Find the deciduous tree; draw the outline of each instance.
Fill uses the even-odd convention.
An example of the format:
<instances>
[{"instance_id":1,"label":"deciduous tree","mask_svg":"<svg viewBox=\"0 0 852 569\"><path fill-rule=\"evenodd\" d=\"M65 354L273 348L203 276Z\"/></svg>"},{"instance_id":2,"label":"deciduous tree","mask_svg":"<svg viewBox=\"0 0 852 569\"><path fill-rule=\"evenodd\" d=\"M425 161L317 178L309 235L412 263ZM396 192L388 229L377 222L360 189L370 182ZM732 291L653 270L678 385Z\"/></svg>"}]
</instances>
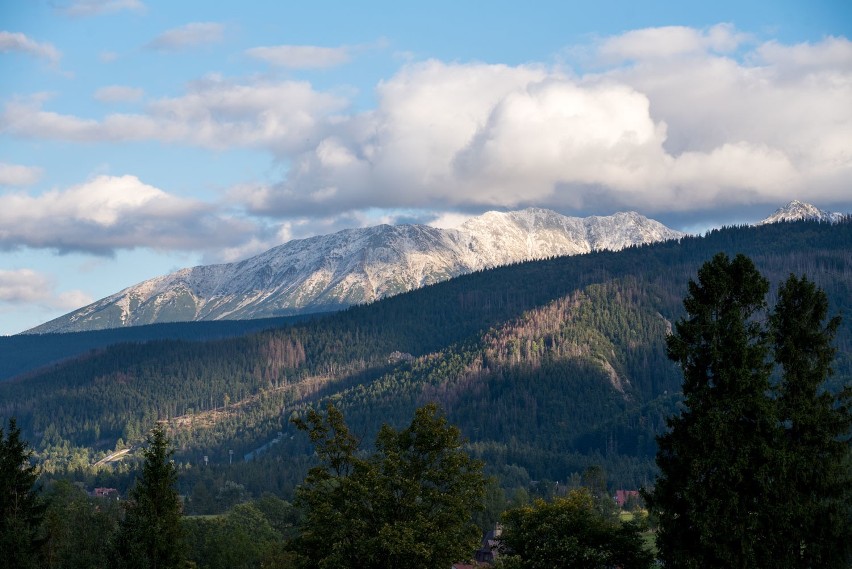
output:
<instances>
[{"instance_id":1,"label":"deciduous tree","mask_svg":"<svg viewBox=\"0 0 852 569\"><path fill-rule=\"evenodd\" d=\"M339 410L329 404L325 418L315 411L308 412L307 420L296 420L296 425L307 432L316 447L320 465L311 470L305 482L298 490L298 502L305 510L305 518L296 547L306 560L306 565L333 568L357 567L362 569L401 567L429 569L436 567L448 567L455 561L469 557L479 544L480 532L471 515L482 507L485 485L481 463L473 460L463 451L460 431L447 423L434 404L417 409L410 426L400 431L384 425L377 437L375 452L366 457L358 454L358 440L349 431Z\"/></svg>"},{"instance_id":2,"label":"deciduous tree","mask_svg":"<svg viewBox=\"0 0 852 569\"><path fill-rule=\"evenodd\" d=\"M507 569L517 567L527 569L551 569L555 567L578 569L602 569L614 567L625 569L646 569L652 566L653 554L644 548L639 524L623 523L600 512L590 491L585 488L571 490L564 498L556 497L550 503L538 498L533 504L506 511L503 518L503 530L501 539L506 556L502 562Z\"/></svg>"}]
</instances>

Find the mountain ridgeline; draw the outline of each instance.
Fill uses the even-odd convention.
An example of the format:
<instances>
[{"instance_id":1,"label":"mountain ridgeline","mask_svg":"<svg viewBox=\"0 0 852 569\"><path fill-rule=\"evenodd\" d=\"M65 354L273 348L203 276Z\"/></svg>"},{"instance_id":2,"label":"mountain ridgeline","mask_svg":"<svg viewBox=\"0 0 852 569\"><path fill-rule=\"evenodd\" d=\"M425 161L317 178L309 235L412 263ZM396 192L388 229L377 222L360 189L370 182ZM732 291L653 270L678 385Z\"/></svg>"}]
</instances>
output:
<instances>
[{"instance_id":1,"label":"mountain ridgeline","mask_svg":"<svg viewBox=\"0 0 852 569\"><path fill-rule=\"evenodd\" d=\"M593 464L603 464L618 487L638 487L654 479L655 437L679 401L681 374L666 358L665 335L680 316L688 279L716 252L745 253L775 286L791 273L805 274L828 293L832 312L845 316L837 338L839 350L830 389L848 385L852 376L852 223L847 218L836 223L800 222L715 230L701 237L522 263L477 272L366 305L240 337L200 342L165 340L111 346L28 376L0 383L0 418L15 416L26 437L33 442L46 471L64 471L92 464L117 445L136 442L156 420L166 421L178 447L177 460L186 465L227 464L233 450L235 463L228 472L254 494L269 488L286 493L301 479L312 452L309 442L289 424L289 418L331 400L343 410L352 430L368 441L384 421L399 428L423 402L437 401L469 440L470 452L483 459L506 487L523 486L534 480L563 480ZM188 467L182 479L187 494L207 475L204 469Z\"/></svg>"},{"instance_id":2,"label":"mountain ridgeline","mask_svg":"<svg viewBox=\"0 0 852 569\"><path fill-rule=\"evenodd\" d=\"M612 250L681 237L680 233L631 211L604 217L570 218L548 210L532 208L508 213L490 212L470 220L457 229L442 229L421 225L379 226L341 231L335 234L290 241L254 257L235 263L187 268L165 276L150 279L28 331L34 333L81 331L167 322L265 318L335 310L375 300L479 270L522 261L601 250Z\"/></svg>"}]
</instances>

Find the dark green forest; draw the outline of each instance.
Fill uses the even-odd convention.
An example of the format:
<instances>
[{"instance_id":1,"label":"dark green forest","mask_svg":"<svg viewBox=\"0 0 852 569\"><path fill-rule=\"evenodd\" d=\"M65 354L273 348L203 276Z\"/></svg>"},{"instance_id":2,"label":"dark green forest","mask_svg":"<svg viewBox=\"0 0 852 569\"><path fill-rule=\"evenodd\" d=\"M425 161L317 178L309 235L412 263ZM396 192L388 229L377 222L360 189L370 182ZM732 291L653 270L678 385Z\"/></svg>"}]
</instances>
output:
<instances>
[{"instance_id":1,"label":"dark green forest","mask_svg":"<svg viewBox=\"0 0 852 569\"><path fill-rule=\"evenodd\" d=\"M118 343L141 343L156 340L189 340L200 341L239 336L268 329L277 328L317 316L313 314L249 320L231 320L166 323L72 333L22 334L0 337L0 381L32 372Z\"/></svg>"},{"instance_id":2,"label":"dark green forest","mask_svg":"<svg viewBox=\"0 0 852 569\"><path fill-rule=\"evenodd\" d=\"M682 301L687 283L701 265L719 252L748 255L771 284L768 302L774 304L777 285L791 274L806 275L827 293L831 313L845 316L836 338L838 354L828 388L838 390L852 378L852 221L835 224L804 222L713 230L708 235L624 250L542 260L483 271L334 314L275 324L271 329L203 341L191 335L103 345L48 368L33 370L0 383L0 421L15 417L24 437L32 443L45 479L71 477L89 487L106 486L127 490L145 433L160 420L177 448L178 486L190 513L213 514L268 492L288 500L313 463L311 442L289 422L330 401L344 412L352 432L363 440L373 440L383 423L399 429L424 403L437 402L468 441L467 448L504 490L494 500L510 500L514 492L550 493L555 483L567 484L594 465L605 468L611 488L635 489L654 483L656 437L680 402L681 371L666 357L666 334L683 314ZM39 337L29 336L27 349L37 353ZM121 460L103 461L114 451L125 451Z\"/></svg>"}]
</instances>

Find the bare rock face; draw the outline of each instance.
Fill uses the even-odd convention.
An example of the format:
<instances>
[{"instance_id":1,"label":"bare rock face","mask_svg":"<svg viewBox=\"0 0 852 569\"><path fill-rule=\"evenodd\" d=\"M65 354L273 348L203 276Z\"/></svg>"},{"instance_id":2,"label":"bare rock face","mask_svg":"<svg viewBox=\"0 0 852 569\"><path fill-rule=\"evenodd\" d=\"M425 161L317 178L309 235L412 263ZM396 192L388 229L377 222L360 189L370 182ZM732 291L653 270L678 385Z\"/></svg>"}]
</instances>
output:
<instances>
[{"instance_id":1,"label":"bare rock face","mask_svg":"<svg viewBox=\"0 0 852 569\"><path fill-rule=\"evenodd\" d=\"M442 229L421 225L379 226L341 231L333 234L291 241L251 258L234 263L187 268L142 282L28 331L32 333L69 332L166 322L227 319L248 319L333 310L422 287L466 273L510 263L601 250L619 250L629 246L681 238L683 234L631 211L603 217L572 218L549 210L532 208L513 212L489 212L473 219L456 229Z\"/></svg>"}]
</instances>

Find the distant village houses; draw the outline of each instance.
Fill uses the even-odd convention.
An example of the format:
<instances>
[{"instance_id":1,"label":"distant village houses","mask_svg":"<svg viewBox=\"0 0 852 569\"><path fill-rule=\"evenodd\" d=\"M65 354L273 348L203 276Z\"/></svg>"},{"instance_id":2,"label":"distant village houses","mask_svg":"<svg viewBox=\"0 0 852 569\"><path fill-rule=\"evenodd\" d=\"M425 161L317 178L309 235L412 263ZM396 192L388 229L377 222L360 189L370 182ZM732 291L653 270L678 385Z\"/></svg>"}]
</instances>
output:
<instances>
[{"instance_id":1,"label":"distant village houses","mask_svg":"<svg viewBox=\"0 0 852 569\"><path fill-rule=\"evenodd\" d=\"M94 489L91 494L93 497L109 499L116 500L120 500L120 495L118 490L114 488L99 487Z\"/></svg>"},{"instance_id":2,"label":"distant village houses","mask_svg":"<svg viewBox=\"0 0 852 569\"><path fill-rule=\"evenodd\" d=\"M616 490L615 500L619 508L623 509L626 503L630 501L638 501L640 497L639 491L635 490Z\"/></svg>"}]
</instances>

